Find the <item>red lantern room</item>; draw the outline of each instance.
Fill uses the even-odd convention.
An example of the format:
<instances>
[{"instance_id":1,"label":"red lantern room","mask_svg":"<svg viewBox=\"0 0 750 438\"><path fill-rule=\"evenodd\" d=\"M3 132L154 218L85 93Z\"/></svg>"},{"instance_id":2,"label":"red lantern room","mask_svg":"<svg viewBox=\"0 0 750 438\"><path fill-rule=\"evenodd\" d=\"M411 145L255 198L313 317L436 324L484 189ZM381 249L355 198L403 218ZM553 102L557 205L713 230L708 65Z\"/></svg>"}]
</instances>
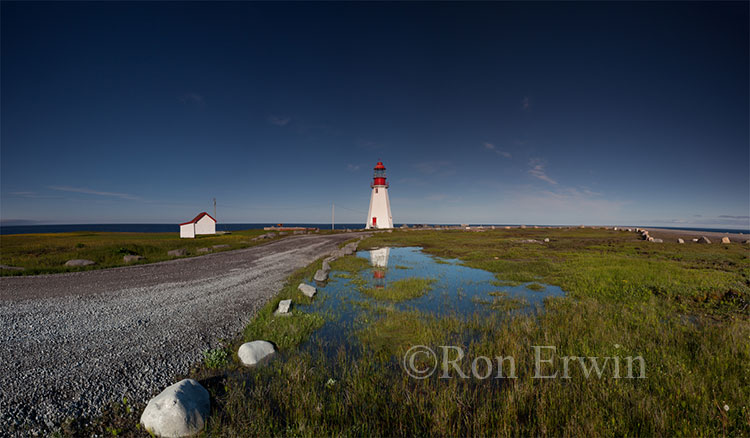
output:
<instances>
[{"instance_id":1,"label":"red lantern room","mask_svg":"<svg viewBox=\"0 0 750 438\"><path fill-rule=\"evenodd\" d=\"M383 187L388 188L388 184L386 182L386 175L385 171L386 169L382 162L378 162L374 169L374 176L373 183L370 187Z\"/></svg>"}]
</instances>

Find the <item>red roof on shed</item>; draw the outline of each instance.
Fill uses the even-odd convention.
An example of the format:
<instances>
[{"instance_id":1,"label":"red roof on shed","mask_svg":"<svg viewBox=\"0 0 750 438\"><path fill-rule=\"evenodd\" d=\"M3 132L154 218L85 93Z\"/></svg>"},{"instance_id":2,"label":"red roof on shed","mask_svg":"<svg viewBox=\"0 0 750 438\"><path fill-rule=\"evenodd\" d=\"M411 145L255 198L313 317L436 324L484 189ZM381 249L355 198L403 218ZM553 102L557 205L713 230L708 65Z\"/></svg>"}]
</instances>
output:
<instances>
[{"instance_id":1,"label":"red roof on shed","mask_svg":"<svg viewBox=\"0 0 750 438\"><path fill-rule=\"evenodd\" d=\"M195 223L201 219L202 217L207 216L212 220L215 222L218 222L206 212L201 212L203 213L198 214L195 218L190 221L183 223L179 224L180 226L192 223Z\"/></svg>"}]
</instances>

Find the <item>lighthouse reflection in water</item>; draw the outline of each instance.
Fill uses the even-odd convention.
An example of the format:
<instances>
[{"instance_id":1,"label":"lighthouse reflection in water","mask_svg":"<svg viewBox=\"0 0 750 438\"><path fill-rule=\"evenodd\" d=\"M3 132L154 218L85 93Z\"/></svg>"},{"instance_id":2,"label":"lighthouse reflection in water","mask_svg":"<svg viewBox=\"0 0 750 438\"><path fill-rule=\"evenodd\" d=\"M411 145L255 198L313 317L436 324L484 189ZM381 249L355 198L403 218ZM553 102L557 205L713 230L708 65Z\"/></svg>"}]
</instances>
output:
<instances>
[{"instance_id":1,"label":"lighthouse reflection in water","mask_svg":"<svg viewBox=\"0 0 750 438\"><path fill-rule=\"evenodd\" d=\"M383 289L386 285L386 274L390 250L389 246L384 248L381 248L370 250L370 260L373 267L373 273L374 287L378 289Z\"/></svg>"}]
</instances>

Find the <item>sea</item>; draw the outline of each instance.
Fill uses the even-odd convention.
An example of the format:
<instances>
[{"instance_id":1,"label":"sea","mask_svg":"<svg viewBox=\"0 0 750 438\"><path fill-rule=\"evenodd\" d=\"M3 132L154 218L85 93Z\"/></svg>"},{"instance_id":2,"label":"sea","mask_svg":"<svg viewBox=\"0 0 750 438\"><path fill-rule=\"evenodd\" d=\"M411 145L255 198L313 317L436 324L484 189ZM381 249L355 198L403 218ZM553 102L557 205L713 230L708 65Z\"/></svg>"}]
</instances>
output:
<instances>
[{"instance_id":1,"label":"sea","mask_svg":"<svg viewBox=\"0 0 750 438\"><path fill-rule=\"evenodd\" d=\"M178 224L82 224L48 225L44 224L26 225L0 225L0 235L42 233L60 233L86 231L91 232L113 232L152 233L179 232ZM267 227L280 225L276 223L226 223L217 225L217 231L234 231L252 229L260 229ZM699 228L675 227L663 227L641 226L645 228L676 229L709 232L750 234L750 229ZM331 229L331 224L311 223L283 223L284 227L300 227L326 229ZM364 229L364 223L342 223L334 225L336 230L351 229ZM521 224L468 224L472 226L517 226ZM460 224L436 224L442 226L455 226ZM540 227L552 227L560 225L545 225L539 224ZM411 227L424 224L405 224ZM394 224L396 228L400 227L404 224ZM524 224L528 227L535 226L532 224Z\"/></svg>"}]
</instances>

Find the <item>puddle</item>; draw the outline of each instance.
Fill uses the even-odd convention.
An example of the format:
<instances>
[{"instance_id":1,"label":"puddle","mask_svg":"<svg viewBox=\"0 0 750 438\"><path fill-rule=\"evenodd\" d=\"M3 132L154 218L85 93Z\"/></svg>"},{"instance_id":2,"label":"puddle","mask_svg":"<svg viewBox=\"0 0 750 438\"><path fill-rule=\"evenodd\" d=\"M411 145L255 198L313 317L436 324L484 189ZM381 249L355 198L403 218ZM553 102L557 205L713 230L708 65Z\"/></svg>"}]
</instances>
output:
<instances>
[{"instance_id":1,"label":"puddle","mask_svg":"<svg viewBox=\"0 0 750 438\"><path fill-rule=\"evenodd\" d=\"M299 306L302 311L322 313L326 318L327 322L300 347L304 350L317 350L321 348L333 354L341 348L357 348L354 334L368 327L386 313L417 311L428 315L457 317L461 318L493 312L537 312L542 308L546 297L557 297L566 294L559 287L534 283L506 286L499 285L496 277L490 272L461 265L459 260L439 258L423 253L419 247L387 247L359 252L355 255L369 261L370 267L354 274L348 272L332 271L327 286L317 288L319 292L312 304ZM419 283L429 283L431 290L414 298L397 301L378 299L378 291L390 291L389 285L403 285L405 280L416 278L435 281ZM363 293L362 289L368 289L370 293Z\"/></svg>"}]
</instances>

